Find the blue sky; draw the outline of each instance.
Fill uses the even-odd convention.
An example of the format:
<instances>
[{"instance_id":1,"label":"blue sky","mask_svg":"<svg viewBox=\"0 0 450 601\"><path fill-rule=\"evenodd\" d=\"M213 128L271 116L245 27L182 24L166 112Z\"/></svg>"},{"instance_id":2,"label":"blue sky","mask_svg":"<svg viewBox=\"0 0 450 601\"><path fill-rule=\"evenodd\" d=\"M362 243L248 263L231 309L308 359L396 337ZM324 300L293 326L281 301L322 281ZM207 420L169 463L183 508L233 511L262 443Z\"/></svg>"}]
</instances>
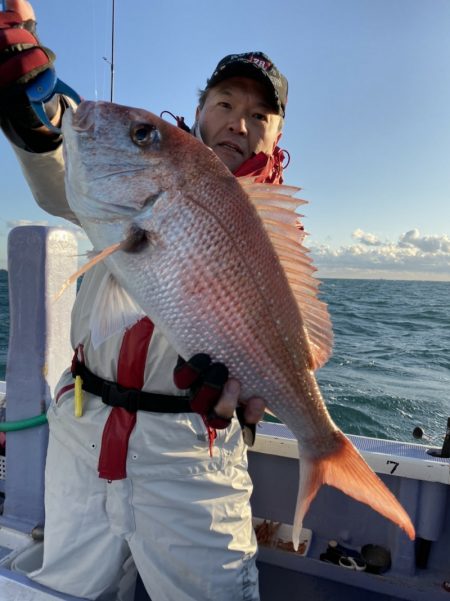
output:
<instances>
[{"instance_id":1,"label":"blue sky","mask_svg":"<svg viewBox=\"0 0 450 601\"><path fill-rule=\"evenodd\" d=\"M450 279L450 2L446 0L335 0L232 0L222 3L205 0L116 0L115 101L159 112L167 109L192 121L199 87L203 86L220 58L229 53L252 50L264 50L287 76L290 86L285 132L281 144L292 155L285 182L303 187L301 195L311 203L303 207L305 227L310 234L308 241L321 276ZM40 40L57 53L57 74L87 99L109 99L109 65L102 57L110 58L111 0L35 0ZM1 206L0 235L0 267L5 266L6 236L12 225L29 222L63 223L36 208L7 142L0 139Z\"/></svg>"}]
</instances>

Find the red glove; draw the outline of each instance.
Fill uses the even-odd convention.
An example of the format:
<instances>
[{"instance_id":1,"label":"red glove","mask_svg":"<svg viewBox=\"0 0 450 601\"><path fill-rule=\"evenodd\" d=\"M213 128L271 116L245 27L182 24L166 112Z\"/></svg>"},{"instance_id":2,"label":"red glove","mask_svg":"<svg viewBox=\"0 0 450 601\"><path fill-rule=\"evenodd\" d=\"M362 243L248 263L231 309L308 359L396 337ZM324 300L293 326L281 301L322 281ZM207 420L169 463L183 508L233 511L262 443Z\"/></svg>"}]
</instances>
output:
<instances>
[{"instance_id":1,"label":"red glove","mask_svg":"<svg viewBox=\"0 0 450 601\"><path fill-rule=\"evenodd\" d=\"M224 364L220 363L212 363L209 355L203 354L197 354L187 361L179 357L177 364L174 370L174 381L176 386L181 389L190 389L191 393L191 399L190 401L192 410L204 416L209 426L216 429L223 429L229 426L231 422L231 418L225 418L218 416L215 412L215 407L221 396L224 385L228 379L228 370Z\"/></svg>"},{"instance_id":2,"label":"red glove","mask_svg":"<svg viewBox=\"0 0 450 601\"><path fill-rule=\"evenodd\" d=\"M36 25L34 12L30 3L26 0L7 0L6 5L10 10L0 12L0 118L4 118L9 121L22 140L27 139L27 146L33 147L35 151L51 150L48 148L41 148L41 138L34 139L33 129L39 128L42 124L32 108L24 91L26 84L42 72L52 66L55 56L52 51L40 45L39 41L35 34ZM56 113L60 105L59 96L55 94L45 105L47 116L51 120ZM52 142L52 138L48 137L46 143Z\"/></svg>"},{"instance_id":3,"label":"red glove","mask_svg":"<svg viewBox=\"0 0 450 601\"><path fill-rule=\"evenodd\" d=\"M23 20L21 12L9 11L0 12L0 90L8 89L11 91L19 89L37 75L50 67L55 59L54 53L41 45L35 34L35 23L34 19Z\"/></svg>"}]
</instances>

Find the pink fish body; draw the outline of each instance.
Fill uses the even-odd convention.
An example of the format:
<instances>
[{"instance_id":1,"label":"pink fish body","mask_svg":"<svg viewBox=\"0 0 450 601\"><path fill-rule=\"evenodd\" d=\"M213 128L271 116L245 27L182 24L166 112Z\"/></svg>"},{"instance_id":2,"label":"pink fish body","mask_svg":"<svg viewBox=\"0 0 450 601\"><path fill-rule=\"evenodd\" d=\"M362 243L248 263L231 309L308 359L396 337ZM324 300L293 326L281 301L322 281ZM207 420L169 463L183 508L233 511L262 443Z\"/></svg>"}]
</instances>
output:
<instances>
[{"instance_id":1,"label":"pink fish body","mask_svg":"<svg viewBox=\"0 0 450 601\"><path fill-rule=\"evenodd\" d=\"M66 187L69 203L97 250L126 239L126 247L104 259L117 282L155 323L182 357L204 352L227 365L231 375L241 382L243 399L256 395L264 398L272 411L288 426L298 440L300 458L300 482L293 532L294 545L298 544L303 517L321 485L330 484L370 506L403 528L411 539L415 532L407 513L330 418L313 371L325 363L331 352L332 332L326 305L317 298L318 281L312 277L314 269L300 238L295 209L302 201L293 197L296 188L239 182L210 150L193 137L146 111L105 103L82 103L75 114L65 116L63 127L66 161ZM106 337L116 317L99 314L92 326L94 337Z\"/></svg>"}]
</instances>

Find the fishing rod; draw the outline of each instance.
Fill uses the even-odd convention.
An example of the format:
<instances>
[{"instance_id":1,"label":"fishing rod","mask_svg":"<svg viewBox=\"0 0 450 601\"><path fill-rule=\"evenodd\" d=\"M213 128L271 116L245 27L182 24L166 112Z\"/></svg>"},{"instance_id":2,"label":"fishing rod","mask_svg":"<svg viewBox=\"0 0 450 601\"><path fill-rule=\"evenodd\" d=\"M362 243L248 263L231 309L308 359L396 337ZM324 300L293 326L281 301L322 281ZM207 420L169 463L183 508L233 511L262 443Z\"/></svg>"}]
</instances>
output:
<instances>
[{"instance_id":1,"label":"fishing rod","mask_svg":"<svg viewBox=\"0 0 450 601\"><path fill-rule=\"evenodd\" d=\"M111 36L111 78L110 97L110 101L113 102L114 90L114 53L115 47L114 49L115 37L115 0L112 0L112 18L111 31L112 35Z\"/></svg>"}]
</instances>

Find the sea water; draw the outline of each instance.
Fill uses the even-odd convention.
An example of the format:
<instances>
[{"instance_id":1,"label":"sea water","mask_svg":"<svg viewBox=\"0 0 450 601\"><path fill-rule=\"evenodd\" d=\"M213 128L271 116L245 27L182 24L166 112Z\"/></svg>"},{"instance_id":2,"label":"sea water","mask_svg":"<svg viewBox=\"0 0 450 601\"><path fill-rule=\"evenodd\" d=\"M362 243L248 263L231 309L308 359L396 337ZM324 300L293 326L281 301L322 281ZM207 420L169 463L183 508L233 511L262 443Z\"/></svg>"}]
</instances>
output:
<instances>
[{"instance_id":1,"label":"sea water","mask_svg":"<svg viewBox=\"0 0 450 601\"><path fill-rule=\"evenodd\" d=\"M450 282L325 279L321 287L321 296L328 304L334 329L334 348L331 360L316 373L326 402L334 420L345 433L414 442L412 432L417 425L425 432L421 441L428 445L441 446L447 419L450 413ZM0 270L0 380L5 379L9 325L7 273Z\"/></svg>"},{"instance_id":2,"label":"sea water","mask_svg":"<svg viewBox=\"0 0 450 601\"><path fill-rule=\"evenodd\" d=\"M327 279L323 283L322 296L329 306L335 338L332 358L318 373L318 379L331 414L338 425L347 433L414 442L412 432L417 425L424 430L423 443L441 445L450 411L450 307L449 302L450 282Z\"/></svg>"}]
</instances>

